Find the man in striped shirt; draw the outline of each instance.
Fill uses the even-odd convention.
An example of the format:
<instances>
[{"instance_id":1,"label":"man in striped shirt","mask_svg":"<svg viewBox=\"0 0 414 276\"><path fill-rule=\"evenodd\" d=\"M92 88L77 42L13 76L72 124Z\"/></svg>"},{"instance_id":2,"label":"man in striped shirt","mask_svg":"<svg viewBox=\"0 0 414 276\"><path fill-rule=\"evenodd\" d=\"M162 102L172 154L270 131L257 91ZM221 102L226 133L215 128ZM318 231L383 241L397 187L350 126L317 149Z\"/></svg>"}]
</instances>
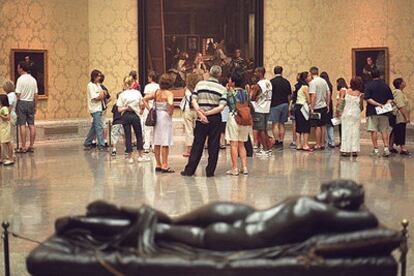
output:
<instances>
[{"instance_id":1,"label":"man in striped shirt","mask_svg":"<svg viewBox=\"0 0 414 276\"><path fill-rule=\"evenodd\" d=\"M210 79L205 81L200 81L195 88L192 97L192 104L198 115L198 118L194 132L194 139L190 156L187 164L185 168L180 174L184 176L192 176L195 172L202 156L203 151L206 139L208 138L208 152L209 156L208 160L208 164L206 168L206 177L213 177L216 168L219 152L219 146L221 119L221 112L226 105L226 89L220 84L218 80L221 76L222 70L220 66L212 66L210 70Z\"/></svg>"}]
</instances>

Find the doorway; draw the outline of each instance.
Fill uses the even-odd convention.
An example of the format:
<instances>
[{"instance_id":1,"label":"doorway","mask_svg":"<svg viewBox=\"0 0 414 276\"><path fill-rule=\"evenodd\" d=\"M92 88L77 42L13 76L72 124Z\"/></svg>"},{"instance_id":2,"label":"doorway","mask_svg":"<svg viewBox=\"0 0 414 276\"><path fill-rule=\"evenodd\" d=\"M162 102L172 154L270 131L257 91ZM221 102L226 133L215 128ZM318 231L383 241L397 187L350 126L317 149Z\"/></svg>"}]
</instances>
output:
<instances>
[{"instance_id":1,"label":"doorway","mask_svg":"<svg viewBox=\"0 0 414 276\"><path fill-rule=\"evenodd\" d=\"M217 64L222 66L225 75L236 66L241 66L247 72L252 72L255 67L263 65L263 0L138 0L139 62L140 84L145 85L148 71L153 70L160 74L168 71L177 74L183 85L187 75L195 71L200 72L207 72L211 66ZM176 86L181 85L177 81Z\"/></svg>"}]
</instances>

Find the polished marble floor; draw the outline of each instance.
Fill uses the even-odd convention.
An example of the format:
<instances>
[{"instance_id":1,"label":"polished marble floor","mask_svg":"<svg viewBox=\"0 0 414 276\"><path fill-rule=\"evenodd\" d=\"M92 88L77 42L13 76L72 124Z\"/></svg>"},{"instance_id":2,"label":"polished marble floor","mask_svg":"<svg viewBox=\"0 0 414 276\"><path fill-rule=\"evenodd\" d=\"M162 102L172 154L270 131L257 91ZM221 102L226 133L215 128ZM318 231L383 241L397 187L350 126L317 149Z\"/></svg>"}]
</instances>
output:
<instances>
[{"instance_id":1,"label":"polished marble floor","mask_svg":"<svg viewBox=\"0 0 414 276\"><path fill-rule=\"evenodd\" d=\"M390 227L399 229L401 219L407 218L414 223L414 158L397 155L389 158L373 158L369 156L370 147L364 144L360 157L354 160L340 158L337 150L327 150L322 152L308 153L286 149L280 152L275 152L272 158L267 160L250 158L249 163L250 175L237 177L224 175L230 163L228 150L222 150L215 178L203 178L206 161L204 157L197 175L191 178L181 177L178 172L184 167L186 159L181 156L183 145L182 141L177 141L171 153L171 166L177 170L176 174L155 174L153 163L126 164L122 154L113 159L108 153L92 151L86 153L78 143L57 143L38 146L35 153L18 156L15 166L9 167L0 167L0 219L10 221L12 230L36 240L42 240L52 234L55 219L66 215L83 214L88 203L97 199L102 199L122 205L139 206L144 203L149 204L171 215L179 215L208 202L220 200L242 202L261 208L270 206L290 195L299 194L317 194L320 183L338 178L349 178L365 184L366 192L366 205L377 214L381 222ZM12 275L25 275L24 257L36 244L11 238L12 258ZM414 275L414 258L411 252L409 256L410 275ZM0 274L4 268L0 261ZM411 237L410 242L411 249L414 244Z\"/></svg>"}]
</instances>

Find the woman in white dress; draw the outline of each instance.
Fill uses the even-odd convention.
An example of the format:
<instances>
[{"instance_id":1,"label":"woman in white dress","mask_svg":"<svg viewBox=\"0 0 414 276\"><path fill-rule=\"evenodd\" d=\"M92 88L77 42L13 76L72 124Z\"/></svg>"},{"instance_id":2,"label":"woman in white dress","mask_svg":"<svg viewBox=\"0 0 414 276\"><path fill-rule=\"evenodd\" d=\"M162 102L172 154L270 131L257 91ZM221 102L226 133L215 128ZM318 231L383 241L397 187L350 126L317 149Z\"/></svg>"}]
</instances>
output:
<instances>
[{"instance_id":1,"label":"woman in white dress","mask_svg":"<svg viewBox=\"0 0 414 276\"><path fill-rule=\"evenodd\" d=\"M340 151L342 156L347 157L354 156L352 157L357 157L357 155L360 150L360 134L361 116L361 112L363 109L363 95L361 92L363 88L363 82L361 77L355 77L351 79L350 85L350 89L346 91L345 99L345 103L341 118L342 130L341 147Z\"/></svg>"},{"instance_id":2,"label":"woman in white dress","mask_svg":"<svg viewBox=\"0 0 414 276\"><path fill-rule=\"evenodd\" d=\"M173 138L172 117L174 108L173 104L174 94L169 90L172 86L172 77L168 74L162 74L159 81L160 89L152 93L145 95L144 100L147 106L149 101L154 100L154 107L156 111L156 124L153 131L153 143L156 162L156 172L169 173L174 173L175 171L169 167L168 159L169 157L169 150L173 143Z\"/></svg>"}]
</instances>

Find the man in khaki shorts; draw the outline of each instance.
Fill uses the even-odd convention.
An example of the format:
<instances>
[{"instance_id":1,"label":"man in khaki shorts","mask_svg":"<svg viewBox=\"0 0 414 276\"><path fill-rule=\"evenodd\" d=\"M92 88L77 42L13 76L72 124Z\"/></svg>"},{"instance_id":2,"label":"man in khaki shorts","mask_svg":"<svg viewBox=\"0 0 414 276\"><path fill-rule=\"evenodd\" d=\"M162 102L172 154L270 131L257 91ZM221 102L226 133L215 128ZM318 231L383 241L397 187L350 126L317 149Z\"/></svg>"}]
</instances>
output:
<instances>
[{"instance_id":1,"label":"man in khaki shorts","mask_svg":"<svg viewBox=\"0 0 414 276\"><path fill-rule=\"evenodd\" d=\"M366 85L365 90L365 99L367 102L366 119L367 117L367 131L370 132L371 136L372 143L374 148L371 155L374 156L379 156L378 144L377 140L378 138L377 133L381 133L384 146L383 157L390 157L390 151L388 147L389 143L388 139L389 139L388 133L389 127L389 123L387 114L378 115L375 108L377 107L381 107L387 103L391 103L393 99L393 95L391 90L387 84L382 80L380 78L380 74L378 70L374 69L372 73L373 80Z\"/></svg>"}]
</instances>

